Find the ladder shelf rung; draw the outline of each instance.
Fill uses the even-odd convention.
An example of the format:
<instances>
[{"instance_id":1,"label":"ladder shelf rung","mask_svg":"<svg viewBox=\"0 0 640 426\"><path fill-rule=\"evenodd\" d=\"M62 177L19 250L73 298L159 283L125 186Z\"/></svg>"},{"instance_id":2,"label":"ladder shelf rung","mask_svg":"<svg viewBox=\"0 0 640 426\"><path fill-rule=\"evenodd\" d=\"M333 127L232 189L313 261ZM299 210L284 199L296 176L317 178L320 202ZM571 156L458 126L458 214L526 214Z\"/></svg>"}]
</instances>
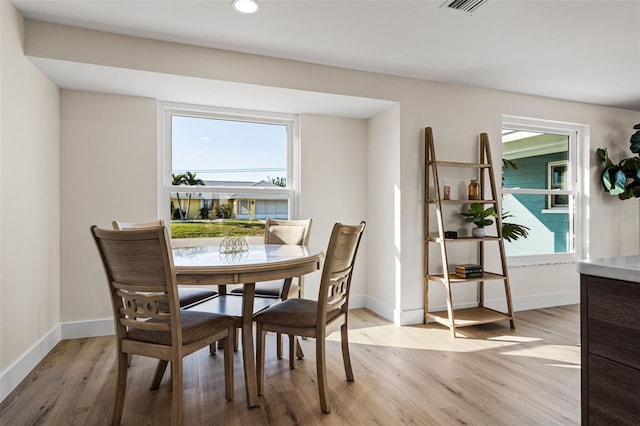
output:
<instances>
[{"instance_id":1,"label":"ladder shelf rung","mask_svg":"<svg viewBox=\"0 0 640 426\"><path fill-rule=\"evenodd\" d=\"M442 161L436 160L435 163L438 166L454 167L473 168L478 168L482 169L491 167L491 165L487 163L480 163L462 162L446 161ZM434 164L434 161L430 160L425 163L430 166Z\"/></svg>"},{"instance_id":2,"label":"ladder shelf rung","mask_svg":"<svg viewBox=\"0 0 640 426\"><path fill-rule=\"evenodd\" d=\"M440 202L442 204L451 204L453 205L478 203L483 204L497 204L497 200L473 200L461 199L447 200L441 199ZM437 199L430 198L424 201L427 203L434 204L437 202Z\"/></svg>"},{"instance_id":3,"label":"ladder shelf rung","mask_svg":"<svg viewBox=\"0 0 640 426\"><path fill-rule=\"evenodd\" d=\"M502 321L505 320L512 320L513 318L508 313L504 313L485 307L474 307L472 308L454 309L454 327L463 327ZM451 326L447 311L440 311L436 312L431 312L427 313L427 317L438 323L448 327Z\"/></svg>"},{"instance_id":4,"label":"ladder shelf rung","mask_svg":"<svg viewBox=\"0 0 640 426\"><path fill-rule=\"evenodd\" d=\"M451 272L449 275L449 282L453 284L455 283L476 282L480 281L499 280L503 280L508 278L505 275L488 272L484 272L481 277L465 278L457 276L455 272ZM444 278L444 274L431 274L427 276L430 281L438 282L446 284L446 279Z\"/></svg>"},{"instance_id":5,"label":"ladder shelf rung","mask_svg":"<svg viewBox=\"0 0 640 426\"><path fill-rule=\"evenodd\" d=\"M487 236L483 238L469 237L447 238L442 239L437 235L431 235L426 238L430 242L442 243L443 239L446 243L453 242L472 242L493 241L500 241L502 238L495 236Z\"/></svg>"}]
</instances>

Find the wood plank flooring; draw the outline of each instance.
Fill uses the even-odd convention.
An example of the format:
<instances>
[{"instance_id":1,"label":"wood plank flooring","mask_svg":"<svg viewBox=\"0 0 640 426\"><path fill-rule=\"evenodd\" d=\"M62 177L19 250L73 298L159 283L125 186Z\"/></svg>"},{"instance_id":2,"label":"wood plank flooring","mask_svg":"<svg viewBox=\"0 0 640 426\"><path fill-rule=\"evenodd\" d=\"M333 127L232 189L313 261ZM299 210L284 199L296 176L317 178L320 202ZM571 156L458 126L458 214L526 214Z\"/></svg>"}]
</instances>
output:
<instances>
[{"instance_id":1,"label":"wood plank flooring","mask_svg":"<svg viewBox=\"0 0 640 426\"><path fill-rule=\"evenodd\" d=\"M516 330L511 330L506 322L460 329L461 338L451 339L448 329L436 324L398 327L365 309L351 311L350 343L355 382L345 381L338 334L331 335L327 344L328 376L333 413L326 415L320 411L316 382L314 340L301 341L306 357L289 371L287 359L277 360L275 356L275 336L268 333L265 390L257 408L248 409L246 405L241 354L235 353L235 401L227 402L224 397L223 356L210 356L206 348L186 358L184 372L184 425L576 425L580 423L580 382L579 305L516 312ZM110 421L114 388L115 355L113 336L61 341L0 406L0 425L105 425ZM170 386L168 374L158 391L149 391L155 365L152 359L135 357L130 369L123 419L123 425L165 425L169 423Z\"/></svg>"}]
</instances>

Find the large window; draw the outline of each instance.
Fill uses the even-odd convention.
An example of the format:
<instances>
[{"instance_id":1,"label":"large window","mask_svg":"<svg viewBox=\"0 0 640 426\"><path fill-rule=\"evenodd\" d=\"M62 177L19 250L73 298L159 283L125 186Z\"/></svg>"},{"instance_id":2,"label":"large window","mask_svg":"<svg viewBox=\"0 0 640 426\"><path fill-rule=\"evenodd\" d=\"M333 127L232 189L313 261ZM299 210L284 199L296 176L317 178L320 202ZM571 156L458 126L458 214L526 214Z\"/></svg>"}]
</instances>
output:
<instances>
[{"instance_id":1,"label":"large window","mask_svg":"<svg viewBox=\"0 0 640 426\"><path fill-rule=\"evenodd\" d=\"M503 196L502 205L503 211L512 216L504 221L527 226L530 230L528 237L506 242L505 247L510 264L527 264L569 262L577 258L580 247L580 228L579 224L580 200L580 184L578 147L580 143L582 126L521 118L504 117L502 133Z\"/></svg>"},{"instance_id":2,"label":"large window","mask_svg":"<svg viewBox=\"0 0 640 426\"><path fill-rule=\"evenodd\" d=\"M259 237L264 234L264 219L269 218L287 219L296 216L297 170L296 117L287 115L239 111L222 111L217 109L171 104L161 104L163 132L160 166L160 214L171 226L171 234L174 245L188 244L188 240L194 238L209 238L212 244L228 236Z\"/></svg>"}]
</instances>

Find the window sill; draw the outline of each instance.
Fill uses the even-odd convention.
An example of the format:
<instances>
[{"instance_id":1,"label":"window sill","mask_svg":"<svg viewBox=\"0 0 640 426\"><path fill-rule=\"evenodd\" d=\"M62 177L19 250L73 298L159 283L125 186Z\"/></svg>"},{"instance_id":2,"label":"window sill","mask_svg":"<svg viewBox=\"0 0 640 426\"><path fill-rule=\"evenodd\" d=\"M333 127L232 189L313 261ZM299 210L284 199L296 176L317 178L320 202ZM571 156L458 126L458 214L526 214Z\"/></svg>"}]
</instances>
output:
<instances>
[{"instance_id":1,"label":"window sill","mask_svg":"<svg viewBox=\"0 0 640 426\"><path fill-rule=\"evenodd\" d=\"M569 212L568 208L552 208L550 209L544 209L540 212L543 214L568 214Z\"/></svg>"},{"instance_id":2,"label":"window sill","mask_svg":"<svg viewBox=\"0 0 640 426\"><path fill-rule=\"evenodd\" d=\"M507 261L508 267L519 267L542 266L576 263L578 259L577 254L573 253L556 253L558 254L540 255L518 256L507 256Z\"/></svg>"}]
</instances>

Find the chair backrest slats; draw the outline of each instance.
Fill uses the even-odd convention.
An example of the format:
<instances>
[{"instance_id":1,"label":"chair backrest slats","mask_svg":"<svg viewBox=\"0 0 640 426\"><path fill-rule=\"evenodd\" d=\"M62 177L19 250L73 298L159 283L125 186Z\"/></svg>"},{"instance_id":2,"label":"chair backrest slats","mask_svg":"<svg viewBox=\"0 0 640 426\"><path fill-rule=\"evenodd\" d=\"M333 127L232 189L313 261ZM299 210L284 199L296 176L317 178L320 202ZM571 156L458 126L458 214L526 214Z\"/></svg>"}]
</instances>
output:
<instances>
[{"instance_id":1,"label":"chair backrest slats","mask_svg":"<svg viewBox=\"0 0 640 426\"><path fill-rule=\"evenodd\" d=\"M113 287L120 290L127 291L133 291L137 292L139 291L143 291L151 293L158 292L164 292L166 289L166 285L162 284L152 284L144 285L144 287L140 285L131 285L123 283L117 282L112 282ZM144 288L144 290L141 289Z\"/></svg>"},{"instance_id":2,"label":"chair backrest slats","mask_svg":"<svg viewBox=\"0 0 640 426\"><path fill-rule=\"evenodd\" d=\"M124 315L131 317L135 317L139 319L150 318L161 320L170 320L169 314L166 308L167 300L167 295L164 293L150 293L132 292L116 291L116 295L122 298L123 306L119 311Z\"/></svg>"},{"instance_id":3,"label":"chair backrest slats","mask_svg":"<svg viewBox=\"0 0 640 426\"><path fill-rule=\"evenodd\" d=\"M318 301L318 318L326 318L326 312L337 309L346 310L348 306L349 293L354 264L360 242L366 225L364 221L357 225L345 225L338 223L334 225L328 246L320 285Z\"/></svg>"}]
</instances>

